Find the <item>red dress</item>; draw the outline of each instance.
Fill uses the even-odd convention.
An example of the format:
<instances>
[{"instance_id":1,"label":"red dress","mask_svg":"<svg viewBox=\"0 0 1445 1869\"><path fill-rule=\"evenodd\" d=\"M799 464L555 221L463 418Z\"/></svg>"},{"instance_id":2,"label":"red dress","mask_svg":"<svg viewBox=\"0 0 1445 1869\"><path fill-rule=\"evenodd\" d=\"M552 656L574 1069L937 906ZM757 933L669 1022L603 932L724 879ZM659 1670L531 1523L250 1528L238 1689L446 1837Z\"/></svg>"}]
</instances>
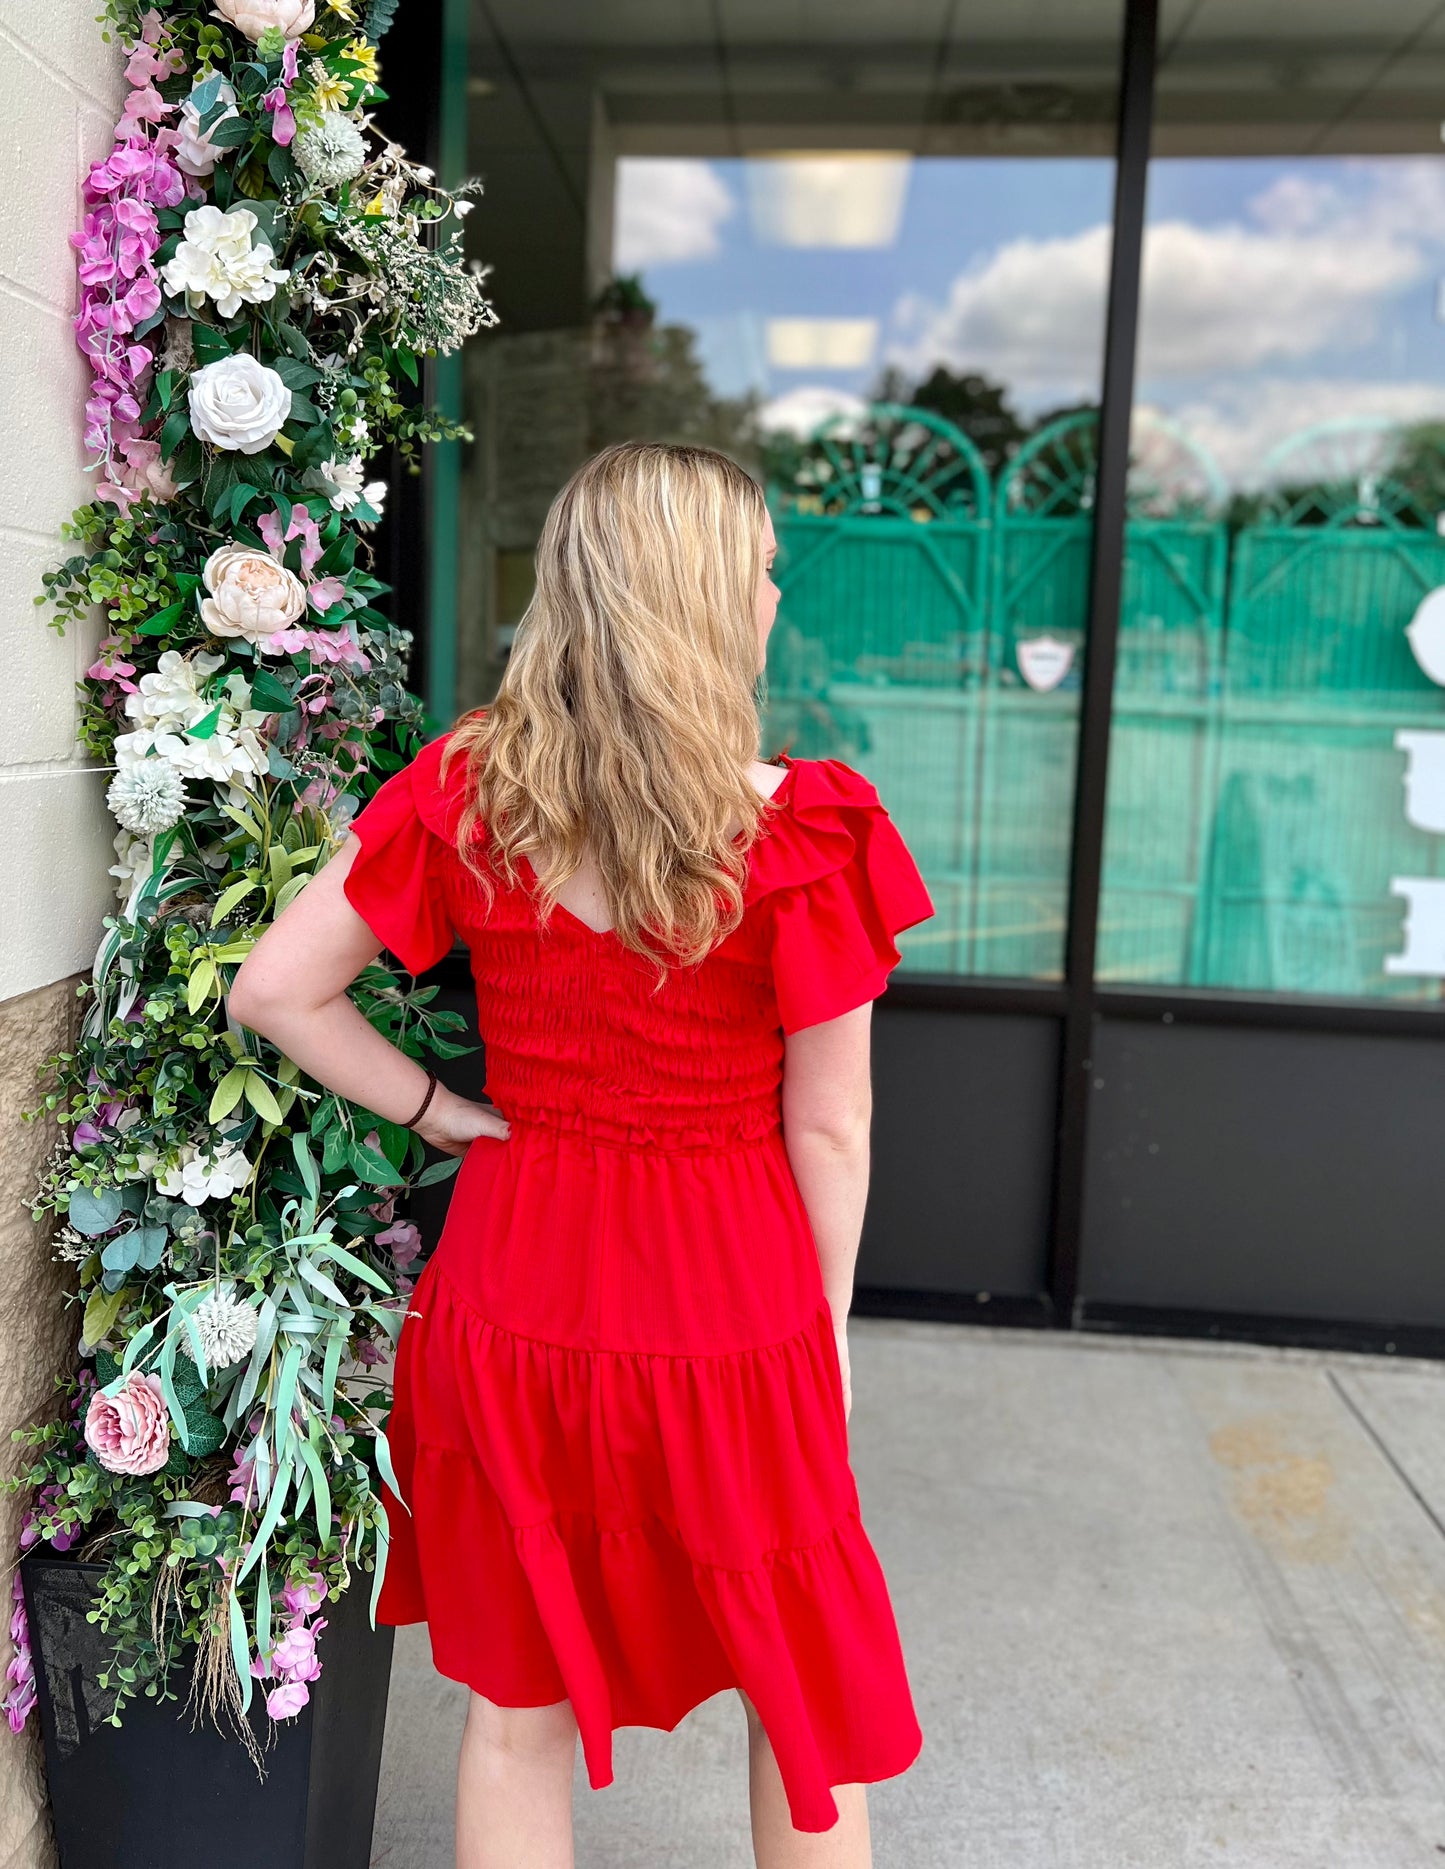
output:
<instances>
[{"instance_id":1,"label":"red dress","mask_svg":"<svg viewBox=\"0 0 1445 1869\"><path fill-rule=\"evenodd\" d=\"M460 1166L443 1236L416 1284L398 1348L390 1439L407 1509L386 1491L393 1538L377 1618L390 1625L426 1620L438 1671L507 1707L572 1701L592 1787L612 1782L612 1729L635 1724L668 1729L720 1689L743 1687L770 1736L796 1829L822 1832L838 1819L830 1785L887 1778L910 1766L922 1744L885 1577L859 1516L835 1340L813 1235L782 1139L780 1093L784 1035L877 997L900 956L892 936L936 912L914 862L870 781L837 759L785 760L778 810L750 850L743 922L695 969L673 969L655 997L651 964L559 906L544 931L527 889L499 884L490 910L453 846L466 762L438 778L443 735L385 783L352 825L363 844L344 884L349 901L410 972L425 972L461 937L471 951L490 1096L512 1126L509 1139L477 1138Z\"/></svg>"}]
</instances>

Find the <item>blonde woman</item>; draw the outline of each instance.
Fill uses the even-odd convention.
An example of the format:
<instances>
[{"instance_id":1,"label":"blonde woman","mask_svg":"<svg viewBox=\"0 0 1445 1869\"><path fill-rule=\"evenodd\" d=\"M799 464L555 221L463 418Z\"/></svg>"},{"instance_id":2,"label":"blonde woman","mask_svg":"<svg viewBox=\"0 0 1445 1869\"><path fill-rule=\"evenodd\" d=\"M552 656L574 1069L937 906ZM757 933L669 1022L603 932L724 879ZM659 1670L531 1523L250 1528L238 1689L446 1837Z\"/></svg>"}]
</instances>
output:
<instances>
[{"instance_id":1,"label":"blonde woman","mask_svg":"<svg viewBox=\"0 0 1445 1869\"><path fill-rule=\"evenodd\" d=\"M837 759L761 761L755 695L777 603L772 525L758 484L725 456L700 448L636 443L610 448L582 468L553 503L538 550L536 588L498 694L379 787L334 858L259 943L235 979L231 1009L324 1085L462 1160L442 1238L415 1286L397 1354L391 1434L404 1504L387 1492L394 1542L377 1615L391 1625L426 1620L437 1668L470 1688L456 1806L458 1869L562 1869L573 1862L571 1796L577 1738L592 1787L612 1782L615 1727L673 1727L703 1699L737 1689L749 1723L752 1836L760 1869L870 1863L865 1785L908 1768L922 1744L884 1574L861 1522L848 1448L848 1316L869 1168L871 1006L900 956L893 936L935 912L920 874L871 783ZM346 990L383 944L414 974L434 966L459 937L471 951L491 1102L454 1095L371 1028Z\"/></svg>"}]
</instances>

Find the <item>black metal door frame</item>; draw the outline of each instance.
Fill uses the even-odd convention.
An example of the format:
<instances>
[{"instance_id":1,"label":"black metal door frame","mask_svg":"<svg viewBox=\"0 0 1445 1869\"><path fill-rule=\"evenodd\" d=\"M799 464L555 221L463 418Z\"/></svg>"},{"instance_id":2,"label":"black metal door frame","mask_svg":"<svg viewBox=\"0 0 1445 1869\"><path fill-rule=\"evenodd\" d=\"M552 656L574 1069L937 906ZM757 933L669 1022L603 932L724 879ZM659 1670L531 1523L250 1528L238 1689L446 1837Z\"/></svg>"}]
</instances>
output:
<instances>
[{"instance_id":1,"label":"black metal door frame","mask_svg":"<svg viewBox=\"0 0 1445 1869\"><path fill-rule=\"evenodd\" d=\"M1114 234L1107 304L1087 631L1076 760L1076 791L1069 874L1065 972L1062 984L897 975L886 996L890 1006L974 1014L1027 1014L1057 1023L1060 1061L1045 1292L1036 1294L970 1296L860 1286L857 1309L878 1314L1058 1328L1109 1329L1445 1357L1445 1329L1424 1325L1343 1324L1298 1316L1177 1310L1080 1302L1080 1260L1089 1154L1094 1046L1101 1021L1130 1021L1427 1039L1445 1036L1445 1009L1282 995L1100 986L1095 977L1114 687L1124 570L1126 501L1150 146L1159 48L1159 0L1125 0L1114 192Z\"/></svg>"},{"instance_id":2,"label":"black metal door frame","mask_svg":"<svg viewBox=\"0 0 1445 1869\"><path fill-rule=\"evenodd\" d=\"M1060 1064L1049 1185L1048 1249L1043 1292L981 1296L859 1286L855 1303L859 1312L1065 1329L1106 1329L1445 1355L1445 1328L1331 1323L1309 1318L1111 1306L1080 1300L1080 1247L1084 1229L1096 1035L1103 1021L1225 1027L1310 1033L1385 1036L1412 1042L1445 1036L1445 1006L1433 1008L1293 996L1097 985L1095 974L1114 688L1124 567L1126 494L1150 144L1159 49L1159 0L1125 0L1116 146L1113 245L1107 302L1086 642L1077 747L1064 980L1061 984L904 974L893 977L887 1006L968 1015L1026 1015L1057 1028ZM387 39L384 55L392 96L382 115L387 128L436 165L448 0L411 0L407 36ZM434 476L400 476L378 554L383 574L393 571L398 619L415 631L414 683L434 691L425 546L436 522ZM437 973L462 1010L470 1006L470 978L454 956ZM476 1095L480 1061L473 1057L452 1069Z\"/></svg>"}]
</instances>

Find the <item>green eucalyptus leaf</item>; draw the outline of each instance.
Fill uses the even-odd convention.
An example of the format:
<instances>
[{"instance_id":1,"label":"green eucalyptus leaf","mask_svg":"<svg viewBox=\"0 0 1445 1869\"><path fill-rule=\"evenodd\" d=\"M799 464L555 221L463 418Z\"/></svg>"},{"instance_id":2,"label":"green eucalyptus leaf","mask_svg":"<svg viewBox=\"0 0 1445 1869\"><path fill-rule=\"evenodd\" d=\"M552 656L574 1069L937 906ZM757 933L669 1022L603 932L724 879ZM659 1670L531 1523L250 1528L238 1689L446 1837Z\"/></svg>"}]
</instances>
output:
<instances>
[{"instance_id":1,"label":"green eucalyptus leaf","mask_svg":"<svg viewBox=\"0 0 1445 1869\"><path fill-rule=\"evenodd\" d=\"M96 1189L78 1188L71 1193L67 1211L68 1222L79 1232L90 1238L105 1232L115 1225L124 1211L122 1189L111 1186Z\"/></svg>"}]
</instances>

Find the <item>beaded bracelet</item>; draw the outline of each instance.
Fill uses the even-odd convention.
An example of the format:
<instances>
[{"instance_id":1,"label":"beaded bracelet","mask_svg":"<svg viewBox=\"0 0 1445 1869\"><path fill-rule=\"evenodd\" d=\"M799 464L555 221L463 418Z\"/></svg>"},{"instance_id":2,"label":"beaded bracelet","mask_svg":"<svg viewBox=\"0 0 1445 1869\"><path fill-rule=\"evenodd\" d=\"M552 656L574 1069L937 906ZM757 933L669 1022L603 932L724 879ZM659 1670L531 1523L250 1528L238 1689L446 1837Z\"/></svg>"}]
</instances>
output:
<instances>
[{"instance_id":1,"label":"beaded bracelet","mask_svg":"<svg viewBox=\"0 0 1445 1869\"><path fill-rule=\"evenodd\" d=\"M420 1107L412 1119L400 1126L408 1128L414 1128L424 1115L431 1101L438 1084L437 1072L431 1069L427 1070L428 1086Z\"/></svg>"}]
</instances>

